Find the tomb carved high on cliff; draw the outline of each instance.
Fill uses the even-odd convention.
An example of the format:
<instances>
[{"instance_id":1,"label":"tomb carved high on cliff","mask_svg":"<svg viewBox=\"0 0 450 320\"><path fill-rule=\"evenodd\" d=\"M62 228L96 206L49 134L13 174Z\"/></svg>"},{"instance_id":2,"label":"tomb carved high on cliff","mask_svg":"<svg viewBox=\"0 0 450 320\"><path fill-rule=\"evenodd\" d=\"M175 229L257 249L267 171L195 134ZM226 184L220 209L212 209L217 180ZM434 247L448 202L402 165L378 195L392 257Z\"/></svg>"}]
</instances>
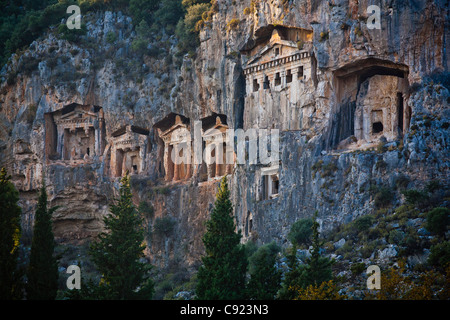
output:
<instances>
[{"instance_id":1,"label":"tomb carved high on cliff","mask_svg":"<svg viewBox=\"0 0 450 320\"><path fill-rule=\"evenodd\" d=\"M336 103L337 109L332 122L330 137L330 147L339 149L354 148L378 143L383 136L387 141L393 141L403 136L409 128L411 116L411 108L407 104L409 96L408 66L371 57L337 68L334 72L334 82Z\"/></svg>"},{"instance_id":2,"label":"tomb carved high on cliff","mask_svg":"<svg viewBox=\"0 0 450 320\"><path fill-rule=\"evenodd\" d=\"M128 172L131 174L140 174L146 171L146 165L147 155L149 151L149 142L148 140L149 130L136 126L128 125L121 128L112 133L111 154L111 162L110 167L112 171L112 175L116 177L120 177L124 175Z\"/></svg>"},{"instance_id":3,"label":"tomb carved high on cliff","mask_svg":"<svg viewBox=\"0 0 450 320\"><path fill-rule=\"evenodd\" d=\"M181 115L173 113L171 113L163 119L155 124L154 127L157 131L157 134L162 141L163 142L158 153L159 159L160 174L163 174L165 181L169 182L189 179L192 175L192 153L188 154L186 151L191 145L190 123L189 119ZM176 154L178 154L177 158L181 160L180 163L173 162Z\"/></svg>"},{"instance_id":4,"label":"tomb carved high on cliff","mask_svg":"<svg viewBox=\"0 0 450 320\"><path fill-rule=\"evenodd\" d=\"M105 135L105 125L103 111L101 107L92 105L83 105L76 103L72 103L58 110L45 114L45 153L47 162L61 161L75 164L78 163L88 163L102 156L106 144Z\"/></svg>"},{"instance_id":5,"label":"tomb carved high on cliff","mask_svg":"<svg viewBox=\"0 0 450 320\"><path fill-rule=\"evenodd\" d=\"M234 150L230 150L229 139L227 132L228 127L227 123L226 116L213 113L215 114L201 119L202 125L202 150L205 155L206 161L203 159L199 174L199 180L202 181L208 181L207 180L221 177L227 174L231 174L233 169L234 161Z\"/></svg>"},{"instance_id":6,"label":"tomb carved high on cliff","mask_svg":"<svg viewBox=\"0 0 450 320\"><path fill-rule=\"evenodd\" d=\"M313 96L315 80L315 61L312 49L312 41L313 31L301 28L269 25L256 30L255 34L240 50L246 59L244 63L244 74L246 81L246 91L244 117L244 129L253 128L267 129L274 128L285 130L299 130L309 126L309 118L312 112L314 103Z\"/></svg>"},{"instance_id":7,"label":"tomb carved high on cliff","mask_svg":"<svg viewBox=\"0 0 450 320\"><path fill-rule=\"evenodd\" d=\"M184 181L196 176L200 183L208 181L212 181L227 174L231 174L235 161L235 154L229 143L227 119L226 115L214 113L197 121L198 127L191 128L190 119L178 114L171 113L158 122L153 126L156 132L158 138L157 163L156 167L160 177L164 177L165 182ZM192 138L193 134L196 140ZM192 134L191 129L195 132Z\"/></svg>"}]
</instances>

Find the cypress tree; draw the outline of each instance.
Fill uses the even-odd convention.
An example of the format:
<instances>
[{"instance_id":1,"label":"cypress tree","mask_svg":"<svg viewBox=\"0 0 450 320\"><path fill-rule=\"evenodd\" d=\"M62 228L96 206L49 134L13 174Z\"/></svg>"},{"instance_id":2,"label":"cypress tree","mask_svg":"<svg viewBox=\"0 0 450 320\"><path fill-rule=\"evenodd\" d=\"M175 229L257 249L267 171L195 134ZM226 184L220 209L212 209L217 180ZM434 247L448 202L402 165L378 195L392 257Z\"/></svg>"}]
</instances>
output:
<instances>
[{"instance_id":1,"label":"cypress tree","mask_svg":"<svg viewBox=\"0 0 450 320\"><path fill-rule=\"evenodd\" d=\"M205 247L206 254L202 259L203 264L198 271L198 283L196 291L198 300L214 300L241 299L245 298L245 284L247 264L247 260L244 247L240 243L241 235L240 231L236 233L232 205L226 177L222 178L216 198L215 205L210 218L206 223L206 227L207 231L202 239Z\"/></svg>"},{"instance_id":2,"label":"cypress tree","mask_svg":"<svg viewBox=\"0 0 450 320\"><path fill-rule=\"evenodd\" d=\"M153 282L149 277L150 265L139 260L144 257L143 251L145 248L143 222L136 209L132 201L132 195L130 187L130 177L127 175L122 178L119 192L120 196L110 208L111 215L104 218L106 232L99 235L99 241L92 244L90 250L93 261L103 277L97 292L97 298L106 299L124 300L137 299L151 299L154 291L154 286Z\"/></svg>"},{"instance_id":3,"label":"cypress tree","mask_svg":"<svg viewBox=\"0 0 450 320\"><path fill-rule=\"evenodd\" d=\"M57 207L47 209L47 193L44 183L41 188L35 217L30 257L30 262L27 274L27 299L32 300L52 300L56 297L58 286L58 263L57 259L54 255L55 242L53 233L51 216Z\"/></svg>"},{"instance_id":4,"label":"cypress tree","mask_svg":"<svg viewBox=\"0 0 450 320\"><path fill-rule=\"evenodd\" d=\"M20 219L21 217L21 209L17 203L19 199L19 194L14 185L10 182L11 176L7 176L6 168L2 168L0 174L0 300L21 299L21 293L20 276L17 269L19 240L21 233Z\"/></svg>"}]
</instances>

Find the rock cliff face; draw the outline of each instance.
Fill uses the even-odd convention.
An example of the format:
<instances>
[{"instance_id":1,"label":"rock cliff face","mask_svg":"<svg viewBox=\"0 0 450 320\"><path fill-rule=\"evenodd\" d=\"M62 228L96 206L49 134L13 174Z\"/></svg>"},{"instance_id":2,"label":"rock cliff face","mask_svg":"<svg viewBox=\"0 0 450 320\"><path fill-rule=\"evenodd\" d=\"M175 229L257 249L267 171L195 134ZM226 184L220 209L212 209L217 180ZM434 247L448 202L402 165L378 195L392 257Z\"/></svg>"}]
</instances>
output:
<instances>
[{"instance_id":1,"label":"rock cliff face","mask_svg":"<svg viewBox=\"0 0 450 320\"><path fill-rule=\"evenodd\" d=\"M218 10L200 33L200 46L195 57L175 58L177 38L164 35L148 47L158 46L164 54L135 60L130 44L136 36L131 19L118 12L100 12L83 16L88 31L77 44L59 39L55 30L50 30L20 55L16 54L2 71L0 125L0 161L8 170L21 194L25 228L31 228L37 190L45 177L51 205L62 205L54 217L55 236L62 242L75 242L90 239L102 230L102 217L108 213L108 204L114 197L122 172L131 171L136 204L150 202L155 214L146 220L150 227L156 218L173 217L174 229L158 239L155 234L149 242L148 254L162 263L168 259L181 257L189 264L195 263L203 251L201 238L214 198L219 176L228 172L238 229L242 230L244 240L253 239L262 243L274 240L287 246L286 236L293 222L318 211L322 230L326 231L375 210L373 187L390 187L394 194L393 203L400 203L403 197L395 188L397 179L407 175L410 187L420 188L433 178L448 189L449 173L449 89L430 80L435 74L448 73L449 53L449 25L447 1L380 1L381 29L368 29L367 22L369 1L346 0L256 1L226 1L218 1ZM235 164L226 169L206 167L202 164L185 167L174 165L165 157L180 127L194 135L194 122L202 120L202 134L216 123L232 128L280 129L280 158L269 165ZM104 128L93 122L100 107ZM112 33L117 36L113 42L107 35Z\"/></svg>"}]
</instances>

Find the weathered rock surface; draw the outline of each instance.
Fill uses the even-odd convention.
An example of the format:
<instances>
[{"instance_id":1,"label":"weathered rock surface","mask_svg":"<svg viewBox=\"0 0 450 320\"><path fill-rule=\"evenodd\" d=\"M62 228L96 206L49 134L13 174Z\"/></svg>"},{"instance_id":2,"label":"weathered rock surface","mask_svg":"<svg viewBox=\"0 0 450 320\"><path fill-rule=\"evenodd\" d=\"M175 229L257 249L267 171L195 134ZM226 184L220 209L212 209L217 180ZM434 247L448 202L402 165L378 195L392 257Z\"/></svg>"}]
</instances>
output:
<instances>
[{"instance_id":1,"label":"weathered rock surface","mask_svg":"<svg viewBox=\"0 0 450 320\"><path fill-rule=\"evenodd\" d=\"M133 188L137 203L148 200L154 208L154 219L169 216L177 220L173 232L168 235L169 240L152 238L147 252L162 264L168 259L182 258L190 265L194 265L203 251L201 239L205 221L214 202L218 179L200 183L198 174L185 181L165 182L161 167L161 143L152 126L173 112L194 121L216 113L226 115L229 128L243 127L246 119L256 119L252 124L270 128L294 129L280 131L279 191L277 196L264 200L261 195L262 179L261 165L235 165L229 178L238 229L243 230L244 240L253 239L262 243L274 240L287 246L286 236L293 222L300 218L311 216L317 210L323 232L374 211L374 196L369 192L372 185L395 187L395 181L402 174L410 179L409 187L420 188L433 178L449 188L449 89L425 80L435 72L448 72L449 52L448 9L443 1L381 1L381 30L368 29L365 22L369 1L344 0L258 1L253 14L244 15L244 8L250 6L250 0L237 2L221 1L210 25L200 32L201 43L195 59L183 57L179 69L173 60L150 58L131 69L125 62L134 60L130 45L135 35L131 19L120 13L100 12L85 17L88 32L79 45L58 39L52 31L32 44L21 56L14 55L9 65L3 69L0 99L0 164L6 166L21 194L26 227L30 228L37 196L33 197L45 177L51 205L61 205L54 217L55 234L60 241L74 242L91 238L102 230L102 217L108 214L108 205L116 193L119 178L112 176L110 154L113 133L127 124L149 129L149 149L144 163L146 170L135 176ZM302 96L275 90L268 95L248 93L243 70L248 59L238 52L259 30L275 25L312 29L311 52L316 62L311 69L313 76L302 90ZM105 122L106 146L104 154L95 163L55 164L45 158L45 115L72 103L102 106ZM351 135L355 108L385 103L380 95L396 96L400 77L409 84L404 88L403 109L410 108L408 125L405 117L401 133L391 133L385 137L392 144L379 150L379 136L368 144ZM166 57L176 54L176 38L163 35L161 42ZM39 61L37 69L27 72L22 69L27 58ZM228 30L227 21L237 17L240 22L236 29ZM105 38L110 31L118 34L118 40L112 44ZM6 82L7 74L17 72L14 84ZM402 200L401 193L395 192L394 203ZM418 90L410 88L415 83L425 83ZM365 94L362 89L372 87L379 89ZM363 127L367 135L372 124ZM285 125L290 119L296 126Z\"/></svg>"}]
</instances>

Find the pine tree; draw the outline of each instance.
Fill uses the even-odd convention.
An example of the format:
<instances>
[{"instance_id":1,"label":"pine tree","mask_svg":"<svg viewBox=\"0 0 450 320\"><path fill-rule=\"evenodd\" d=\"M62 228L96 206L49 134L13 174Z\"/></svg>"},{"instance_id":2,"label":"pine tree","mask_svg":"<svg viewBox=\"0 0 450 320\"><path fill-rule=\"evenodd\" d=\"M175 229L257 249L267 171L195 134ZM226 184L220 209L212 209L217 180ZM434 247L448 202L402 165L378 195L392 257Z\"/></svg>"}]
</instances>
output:
<instances>
[{"instance_id":1,"label":"pine tree","mask_svg":"<svg viewBox=\"0 0 450 320\"><path fill-rule=\"evenodd\" d=\"M143 251L145 248L143 222L136 209L132 201L132 194L130 188L130 177L127 175L121 179L120 195L115 204L110 207L111 215L104 218L106 232L99 235L99 241L92 244L90 251L93 261L103 277L97 292L97 298L104 299L128 300L133 299L151 299L154 291L154 286L153 282L149 277L150 265L139 260L144 257Z\"/></svg>"},{"instance_id":2,"label":"pine tree","mask_svg":"<svg viewBox=\"0 0 450 320\"><path fill-rule=\"evenodd\" d=\"M306 268L302 276L302 287L304 288L311 285L319 286L323 282L328 281L332 279L332 274L331 265L333 262L329 258L321 256L320 252L322 243L319 238L319 224L317 221L317 212L316 210L312 227L312 244L311 257L307 261Z\"/></svg>"},{"instance_id":3,"label":"pine tree","mask_svg":"<svg viewBox=\"0 0 450 320\"><path fill-rule=\"evenodd\" d=\"M305 264L299 264L296 256L297 248L295 242L292 251L288 258L288 265L290 270L285 274L285 278L283 282L283 286L280 292L280 299L293 299L297 297L299 290L304 289L312 285L318 287L324 282L326 282L332 279L332 273L331 266L333 261L326 257L321 256L321 246L322 244L319 238L319 224L317 221L317 210L314 215L312 226L312 249L310 249L311 256L305 261Z\"/></svg>"},{"instance_id":4,"label":"pine tree","mask_svg":"<svg viewBox=\"0 0 450 320\"><path fill-rule=\"evenodd\" d=\"M11 176L7 176L6 168L2 168L0 174L0 300L21 299L21 280L17 270L19 241L21 233L20 219L21 217L21 209L17 203L19 199L19 194L14 185L10 182Z\"/></svg>"},{"instance_id":5,"label":"pine tree","mask_svg":"<svg viewBox=\"0 0 450 320\"><path fill-rule=\"evenodd\" d=\"M56 297L58 286L58 262L54 254L55 243L52 228L52 222L51 218L52 214L58 207L47 209L47 192L44 184L40 190L33 231L33 236L30 257L30 262L27 274L27 284L26 288L28 300L52 300Z\"/></svg>"},{"instance_id":6,"label":"pine tree","mask_svg":"<svg viewBox=\"0 0 450 320\"><path fill-rule=\"evenodd\" d=\"M232 205L226 177L224 177L221 182L216 197L215 205L210 218L206 224L207 231L202 239L205 246L206 255L202 259L203 264L198 271L198 283L196 291L198 300L214 300L243 299L245 296L245 285L247 264L247 260L244 247L240 243L241 235L240 231L236 233Z\"/></svg>"},{"instance_id":7,"label":"pine tree","mask_svg":"<svg viewBox=\"0 0 450 320\"><path fill-rule=\"evenodd\" d=\"M247 298L258 300L273 300L275 297L279 289L281 280L281 271L277 269L275 263L276 263L277 255L280 249L274 241L270 243L262 246L253 254L249 257L249 269L250 279L248 285L248 294Z\"/></svg>"}]
</instances>

